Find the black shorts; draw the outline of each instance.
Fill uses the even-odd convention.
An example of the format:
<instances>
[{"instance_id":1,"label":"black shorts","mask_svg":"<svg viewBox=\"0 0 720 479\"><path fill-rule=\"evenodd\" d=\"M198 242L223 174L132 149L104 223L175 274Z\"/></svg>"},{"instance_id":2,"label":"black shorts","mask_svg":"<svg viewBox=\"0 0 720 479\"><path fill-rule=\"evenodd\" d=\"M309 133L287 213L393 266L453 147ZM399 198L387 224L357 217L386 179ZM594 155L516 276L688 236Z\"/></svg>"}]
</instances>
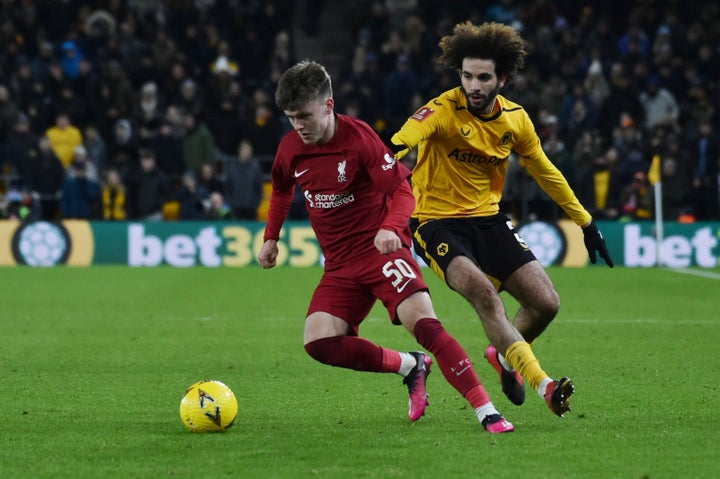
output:
<instances>
[{"instance_id":1,"label":"black shorts","mask_svg":"<svg viewBox=\"0 0 720 479\"><path fill-rule=\"evenodd\" d=\"M475 262L495 286L497 290L501 290L504 281L521 266L536 259L533 253L518 233L509 218L501 213L490 217L458 218L431 220L419 225L416 219L411 220L411 226L415 251L442 280L446 282L445 273L452 259L458 256L464 256Z\"/></svg>"}]
</instances>

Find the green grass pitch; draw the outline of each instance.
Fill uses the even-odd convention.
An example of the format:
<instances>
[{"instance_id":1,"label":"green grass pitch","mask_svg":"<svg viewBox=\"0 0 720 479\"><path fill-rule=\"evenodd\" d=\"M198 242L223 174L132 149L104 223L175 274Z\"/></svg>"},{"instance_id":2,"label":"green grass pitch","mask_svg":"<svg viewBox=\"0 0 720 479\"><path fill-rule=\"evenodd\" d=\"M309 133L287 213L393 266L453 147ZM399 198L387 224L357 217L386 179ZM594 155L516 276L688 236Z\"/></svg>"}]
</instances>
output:
<instances>
[{"instance_id":1,"label":"green grass pitch","mask_svg":"<svg viewBox=\"0 0 720 479\"><path fill-rule=\"evenodd\" d=\"M515 433L496 436L485 433L466 402L446 383L437 366L429 379L430 404L425 417L413 424L406 418L407 392L399 376L355 372L322 365L307 357L301 344L305 308L321 271L317 268L174 269L109 267L32 269L25 267L0 269L0 369L2 408L0 427L0 477L5 478L463 478L708 478L720 476L720 428L719 399L720 277L719 270L686 272L620 268L548 269L563 301L559 317L533 347L547 373L572 377L577 387L572 410L563 420L554 416L531 390L523 407L513 406L502 394L497 376L481 355L487 341L469 306L426 270L436 309L447 329L466 347L497 408L516 425ZM234 390L241 408L235 425L225 434L191 434L184 429L177 410L185 387L201 379L220 379ZM403 328L389 325L385 311L378 305L364 324L360 333L382 345L406 351L419 347ZM505 296L510 311L517 306Z\"/></svg>"}]
</instances>

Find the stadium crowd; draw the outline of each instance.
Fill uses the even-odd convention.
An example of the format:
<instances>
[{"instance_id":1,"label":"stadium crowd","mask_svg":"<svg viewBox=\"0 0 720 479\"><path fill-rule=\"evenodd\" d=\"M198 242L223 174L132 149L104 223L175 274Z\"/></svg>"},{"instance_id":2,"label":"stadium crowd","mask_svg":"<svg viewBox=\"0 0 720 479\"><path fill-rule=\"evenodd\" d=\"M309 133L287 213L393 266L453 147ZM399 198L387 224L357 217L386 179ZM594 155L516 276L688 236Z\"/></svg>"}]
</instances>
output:
<instances>
[{"instance_id":1,"label":"stadium crowd","mask_svg":"<svg viewBox=\"0 0 720 479\"><path fill-rule=\"evenodd\" d=\"M44 2L0 1L0 216L25 219L83 218L117 220L218 219L255 219L276 145L290 127L272 98L278 77L295 62L296 0L237 1L59 0ZM515 26L528 42L529 56L521 73L500 93L527 108L548 155L562 171L586 208L598 219L648 219L654 216L652 187L647 175L653 156L660 157L665 220L719 220L718 169L720 138L717 131L720 71L720 6L712 3L652 0L558 1L360 0L348 3L343 20L353 39L334 82L337 111L359 116L387 138L428 98L457 85L457 73L437 66L438 42L459 21L495 21ZM560 211L526 174L518 158L512 158L503 202L516 219L559 218ZM304 1L308 7L306 34L322 37L321 2Z\"/></svg>"}]
</instances>

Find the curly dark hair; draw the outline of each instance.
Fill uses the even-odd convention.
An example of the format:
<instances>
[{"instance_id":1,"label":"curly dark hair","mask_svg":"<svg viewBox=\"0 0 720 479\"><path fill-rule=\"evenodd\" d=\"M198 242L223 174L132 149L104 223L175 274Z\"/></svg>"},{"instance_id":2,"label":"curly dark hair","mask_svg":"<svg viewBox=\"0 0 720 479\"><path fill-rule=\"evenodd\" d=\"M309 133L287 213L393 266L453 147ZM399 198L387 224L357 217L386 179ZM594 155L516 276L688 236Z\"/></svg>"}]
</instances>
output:
<instances>
[{"instance_id":1,"label":"curly dark hair","mask_svg":"<svg viewBox=\"0 0 720 479\"><path fill-rule=\"evenodd\" d=\"M527 54L524 41L518 32L509 26L494 22L475 25L468 21L455 26L452 35L447 35L441 38L439 45L443 52L438 61L454 69L461 69L464 57L494 60L497 77L505 76L509 81L524 65L524 60Z\"/></svg>"}]
</instances>

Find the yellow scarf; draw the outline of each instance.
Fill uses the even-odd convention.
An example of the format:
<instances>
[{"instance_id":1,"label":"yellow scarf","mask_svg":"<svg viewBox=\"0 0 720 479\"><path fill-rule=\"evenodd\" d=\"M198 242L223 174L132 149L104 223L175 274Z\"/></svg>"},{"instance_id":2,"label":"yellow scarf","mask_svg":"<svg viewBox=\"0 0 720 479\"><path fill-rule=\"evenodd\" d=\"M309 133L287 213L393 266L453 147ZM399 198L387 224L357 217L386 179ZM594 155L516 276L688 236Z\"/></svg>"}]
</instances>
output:
<instances>
[{"instance_id":1,"label":"yellow scarf","mask_svg":"<svg viewBox=\"0 0 720 479\"><path fill-rule=\"evenodd\" d=\"M121 221L126 220L126 214L125 205L126 201L125 192L122 187L116 187L109 185L103 189L102 199L103 205L103 218L107 220L116 220Z\"/></svg>"}]
</instances>

